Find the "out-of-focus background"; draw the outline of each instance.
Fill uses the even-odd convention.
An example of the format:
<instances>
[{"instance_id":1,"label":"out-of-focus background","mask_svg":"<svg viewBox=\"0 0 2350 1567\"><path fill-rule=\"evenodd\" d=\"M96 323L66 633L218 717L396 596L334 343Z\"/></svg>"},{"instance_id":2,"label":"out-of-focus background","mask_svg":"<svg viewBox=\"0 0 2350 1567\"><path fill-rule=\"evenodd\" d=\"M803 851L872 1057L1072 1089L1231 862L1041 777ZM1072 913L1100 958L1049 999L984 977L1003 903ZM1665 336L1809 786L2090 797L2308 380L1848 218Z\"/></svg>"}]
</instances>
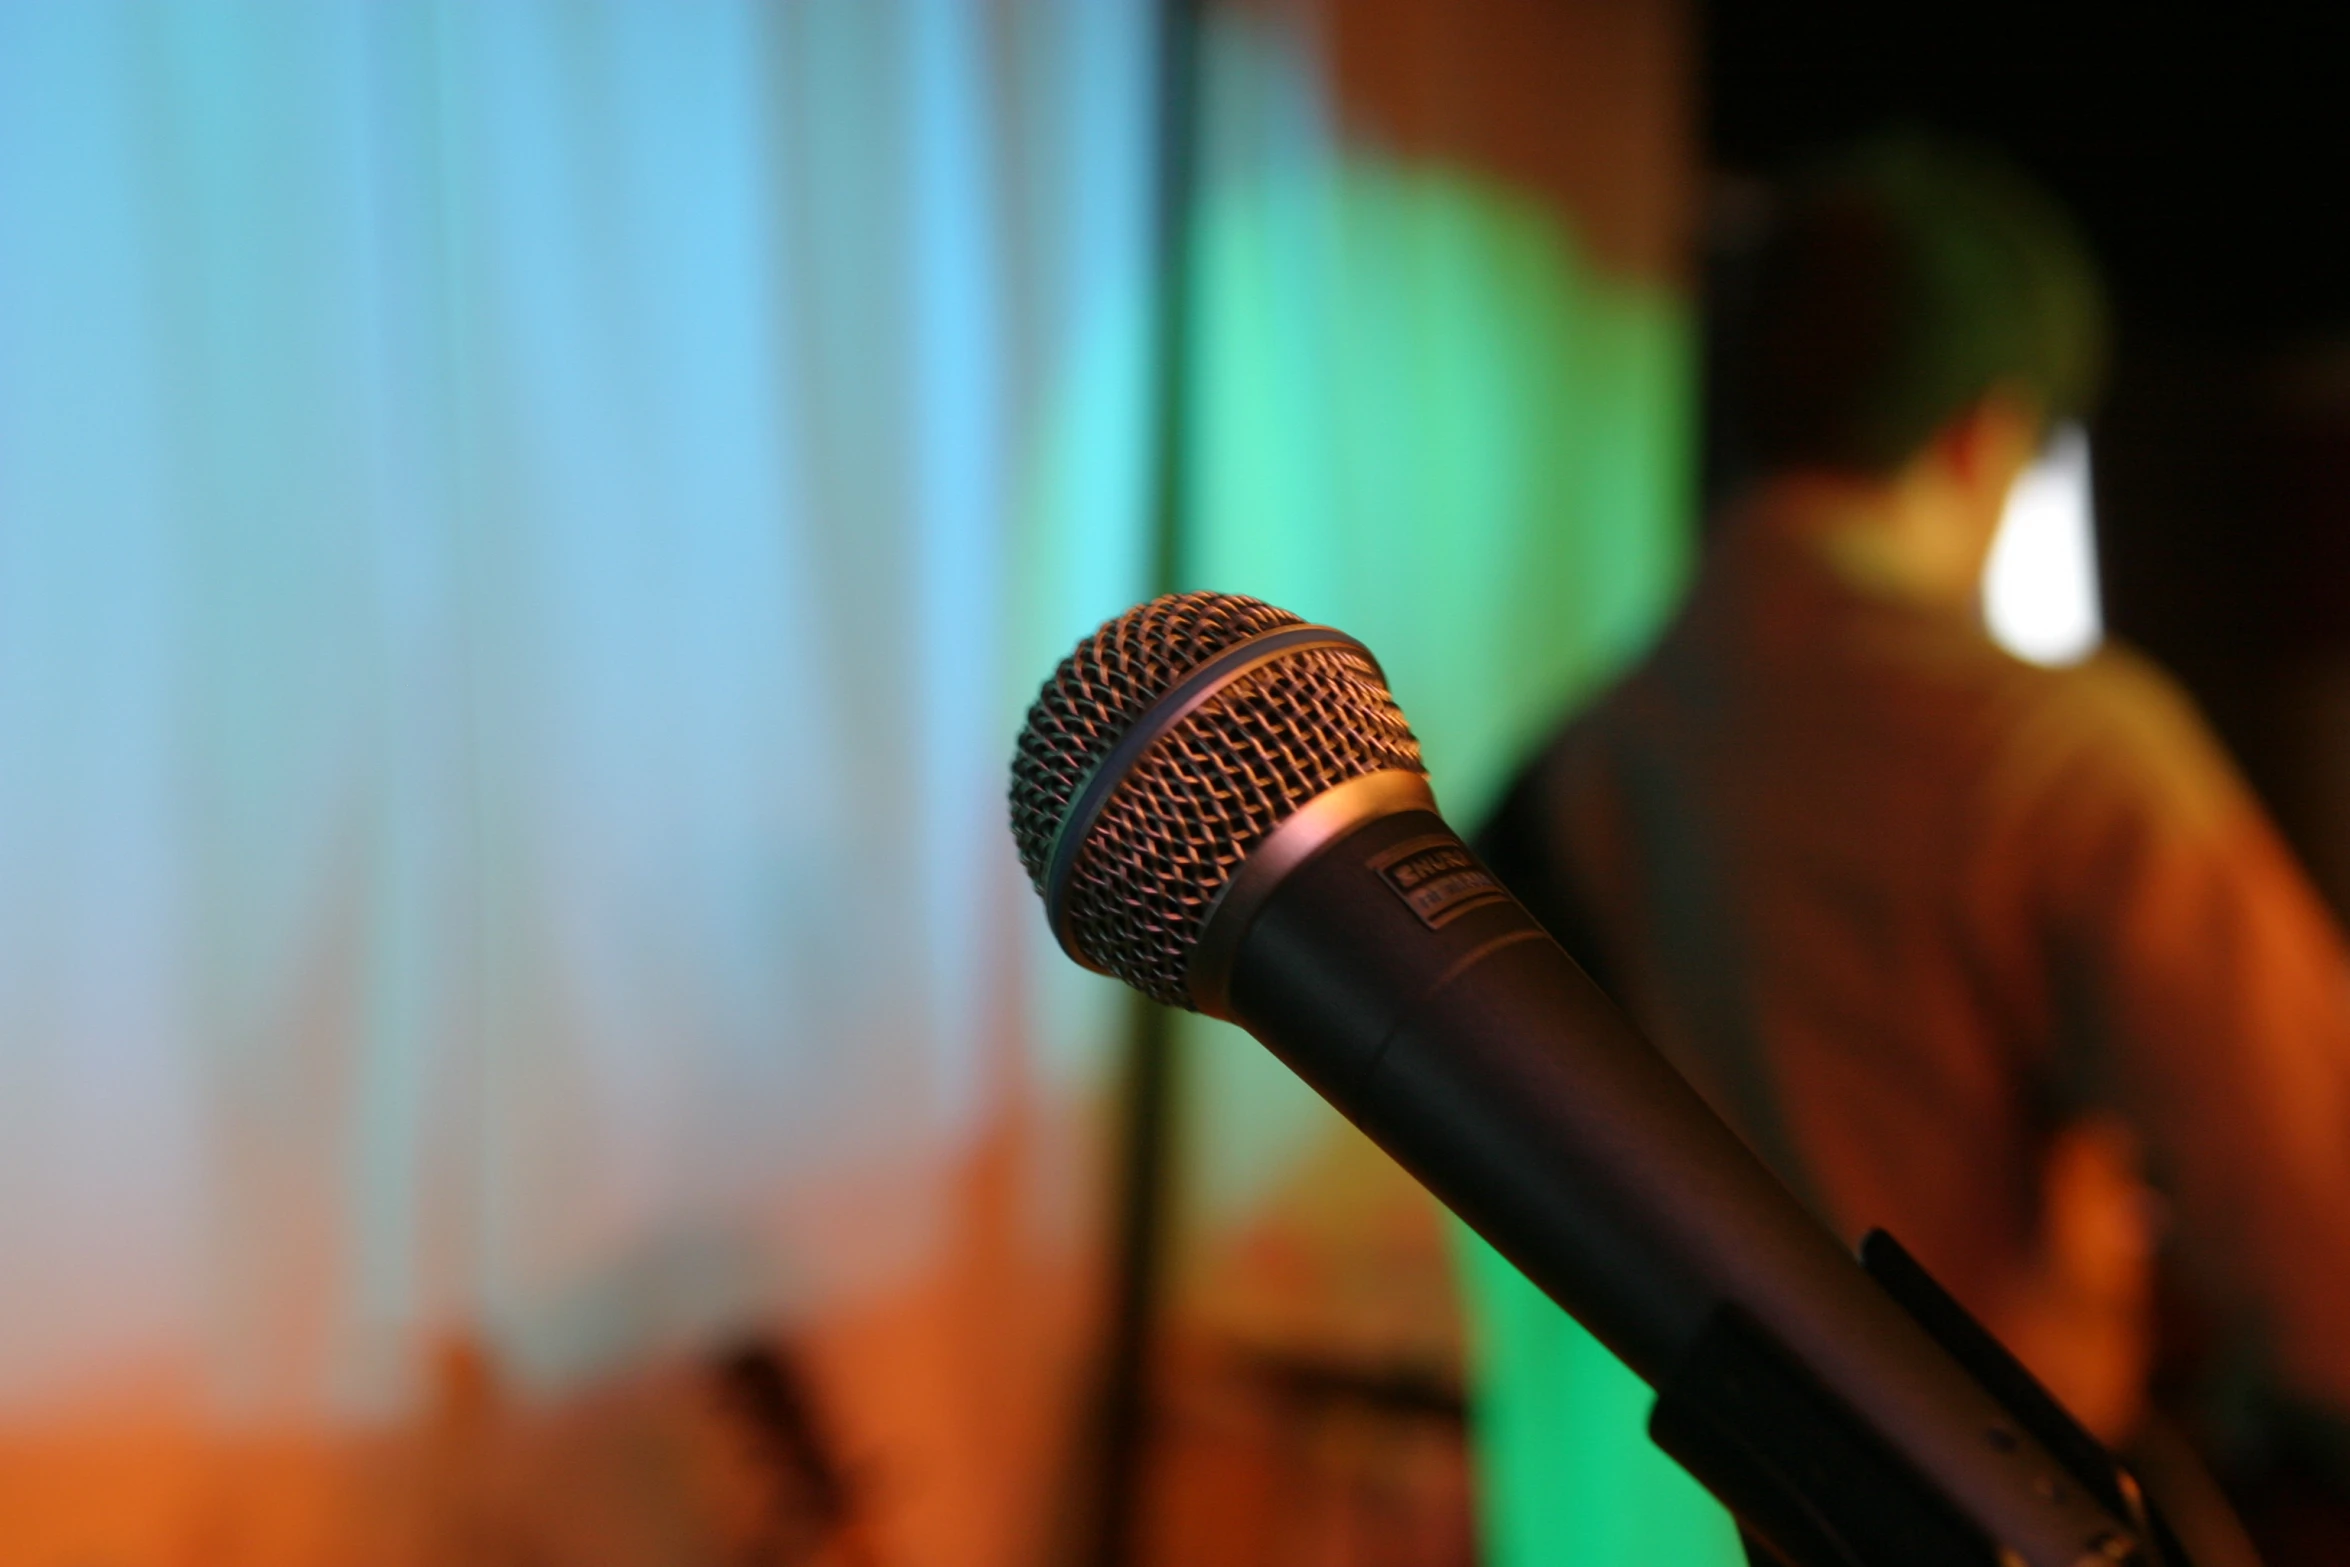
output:
<instances>
[{"instance_id":1,"label":"out-of-focus background","mask_svg":"<svg viewBox=\"0 0 2350 1567\"><path fill-rule=\"evenodd\" d=\"M2346 173L2340 41L2237 18L1615 0L1006 0L360 3L0 4L0 1565L1033 1563L1104 1560L1106 1528L1153 1564L1734 1561L1725 1519L1641 1441L1638 1385L1240 1034L1187 1017L1175 1028L1157 1288L1119 1292L1132 1007L1053 951L1003 825L1009 744L1039 679L1096 622L1169 585L1252 593L1355 632L1380 653L1455 821L1473 821L1553 716L1643 646L1686 576L1706 489L1701 283L1763 169L1864 128L1911 117L1999 142L2073 202L2115 275L2121 334L2109 411L2034 482L1996 622L2026 652L2063 658L2112 625L2183 672L2340 908L2350 906L2350 463L2345 253L2323 219ZM1139 1414L1119 1404L1119 1343L1142 1343Z\"/></svg>"}]
</instances>

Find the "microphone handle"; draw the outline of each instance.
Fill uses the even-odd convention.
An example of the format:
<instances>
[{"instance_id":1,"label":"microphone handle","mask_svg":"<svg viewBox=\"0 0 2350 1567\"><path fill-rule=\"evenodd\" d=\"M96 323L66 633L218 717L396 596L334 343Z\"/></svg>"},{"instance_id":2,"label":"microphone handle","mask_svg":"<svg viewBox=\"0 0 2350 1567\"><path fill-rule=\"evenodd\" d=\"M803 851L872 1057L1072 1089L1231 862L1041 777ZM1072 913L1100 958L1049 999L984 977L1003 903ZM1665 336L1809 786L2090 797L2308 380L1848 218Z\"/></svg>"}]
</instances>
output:
<instances>
[{"instance_id":1,"label":"microphone handle","mask_svg":"<svg viewBox=\"0 0 2350 1567\"><path fill-rule=\"evenodd\" d=\"M1430 810L1380 815L1326 843L1255 900L1230 951L1229 1012L1651 1386L1664 1389L1730 1312L1759 1330L1983 1533L2034 1567L2070 1567L2129 1558L2130 1538L2018 1423L1872 1281Z\"/></svg>"}]
</instances>

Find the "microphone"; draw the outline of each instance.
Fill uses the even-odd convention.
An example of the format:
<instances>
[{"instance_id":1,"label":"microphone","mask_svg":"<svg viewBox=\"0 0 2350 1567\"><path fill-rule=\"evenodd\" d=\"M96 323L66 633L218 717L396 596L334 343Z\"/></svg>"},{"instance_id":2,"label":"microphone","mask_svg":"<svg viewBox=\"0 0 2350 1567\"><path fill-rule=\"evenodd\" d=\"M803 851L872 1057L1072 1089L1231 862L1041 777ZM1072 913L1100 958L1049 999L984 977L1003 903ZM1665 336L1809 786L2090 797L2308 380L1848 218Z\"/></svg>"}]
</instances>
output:
<instances>
[{"instance_id":1,"label":"microphone","mask_svg":"<svg viewBox=\"0 0 2350 1567\"><path fill-rule=\"evenodd\" d=\"M1236 1022L1272 1050L1660 1394L1650 1434L1785 1562L2014 1563L2066 1567L2144 1560L2144 1541L1845 1252L1730 1131L1467 848L1438 815L1415 738L1368 649L1344 634L1247 597L1192 592L1156 599L1106 623L1063 660L1031 706L1013 758L1010 813L1019 853L1064 951L1158 1000Z\"/></svg>"}]
</instances>

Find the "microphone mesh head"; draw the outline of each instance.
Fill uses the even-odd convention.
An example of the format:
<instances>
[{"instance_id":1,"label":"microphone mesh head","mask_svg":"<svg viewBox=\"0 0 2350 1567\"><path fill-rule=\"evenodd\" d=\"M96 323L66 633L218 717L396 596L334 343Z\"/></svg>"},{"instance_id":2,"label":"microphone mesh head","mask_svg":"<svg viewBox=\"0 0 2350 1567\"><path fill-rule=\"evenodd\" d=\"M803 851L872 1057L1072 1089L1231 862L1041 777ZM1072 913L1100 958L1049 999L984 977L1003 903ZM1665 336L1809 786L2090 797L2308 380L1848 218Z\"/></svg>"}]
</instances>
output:
<instances>
[{"instance_id":1,"label":"microphone mesh head","mask_svg":"<svg viewBox=\"0 0 2350 1567\"><path fill-rule=\"evenodd\" d=\"M1236 868L1281 822L1318 795L1357 776L1390 769L1424 772L1416 740L1375 665L1351 646L1294 648L1239 676L1177 722L1129 766L1066 867L1064 936L1080 958L1168 1004L1191 1007L1184 971L1206 916ZM1194 592L1157 599L1108 622L1063 661L1031 707L1014 756L1010 801L1013 832L1031 881L1045 897L1056 834L1088 778L1122 736L1193 669L1244 640L1305 622L1293 614L1245 597Z\"/></svg>"}]
</instances>

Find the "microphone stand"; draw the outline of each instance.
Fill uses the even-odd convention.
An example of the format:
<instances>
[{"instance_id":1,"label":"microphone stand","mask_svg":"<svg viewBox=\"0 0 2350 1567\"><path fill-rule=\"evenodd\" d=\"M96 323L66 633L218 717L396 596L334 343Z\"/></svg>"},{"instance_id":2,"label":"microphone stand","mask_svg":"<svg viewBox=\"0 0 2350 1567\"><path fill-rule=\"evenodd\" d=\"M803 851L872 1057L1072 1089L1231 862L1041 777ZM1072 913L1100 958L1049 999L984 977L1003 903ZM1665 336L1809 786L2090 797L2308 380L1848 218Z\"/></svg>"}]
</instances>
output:
<instances>
[{"instance_id":1,"label":"microphone stand","mask_svg":"<svg viewBox=\"0 0 2350 1567\"><path fill-rule=\"evenodd\" d=\"M1737 1308L1723 1308L1661 1385L1650 1422L1650 1438L1734 1513L1751 1563L1766 1567L2007 1567L2017 1559L1922 1479L1886 1442L1816 1381L1766 1330ZM2084 1553L2077 1567L2193 1567L2178 1541L2131 1476L2006 1349L1964 1310L1890 1235L1879 1229L1863 1240L1859 1259L1869 1276L2035 1440L2062 1465L2066 1478L2044 1477L2036 1484L2060 1488L2068 1478L2134 1530L2136 1538L2113 1533ZM1996 1428L1983 1433L1988 1447L2011 1452L2016 1435Z\"/></svg>"}]
</instances>

